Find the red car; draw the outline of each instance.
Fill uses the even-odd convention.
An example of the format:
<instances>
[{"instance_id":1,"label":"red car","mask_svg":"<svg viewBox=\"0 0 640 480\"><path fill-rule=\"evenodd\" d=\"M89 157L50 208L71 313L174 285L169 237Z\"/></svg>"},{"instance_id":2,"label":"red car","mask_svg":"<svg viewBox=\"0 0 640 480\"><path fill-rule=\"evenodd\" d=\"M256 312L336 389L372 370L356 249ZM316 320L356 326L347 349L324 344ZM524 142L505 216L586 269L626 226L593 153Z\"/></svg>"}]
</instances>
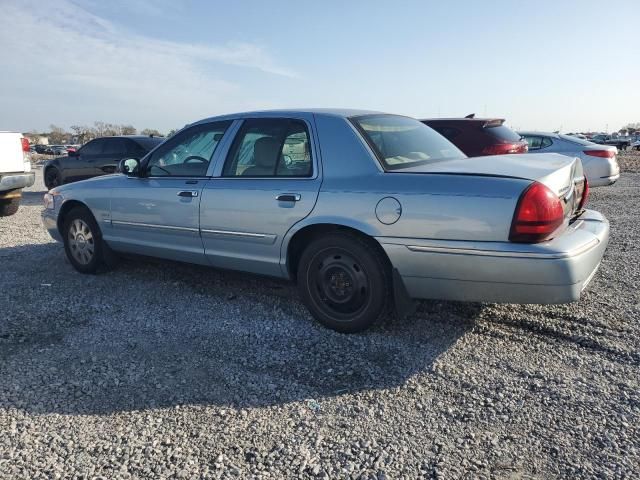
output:
<instances>
[{"instance_id":1,"label":"red car","mask_svg":"<svg viewBox=\"0 0 640 480\"><path fill-rule=\"evenodd\" d=\"M465 118L433 119L425 119L420 121L441 134L453 143L469 157L506 154L528 153L528 144L520 135L504 125L505 119L480 119L471 115Z\"/></svg>"}]
</instances>

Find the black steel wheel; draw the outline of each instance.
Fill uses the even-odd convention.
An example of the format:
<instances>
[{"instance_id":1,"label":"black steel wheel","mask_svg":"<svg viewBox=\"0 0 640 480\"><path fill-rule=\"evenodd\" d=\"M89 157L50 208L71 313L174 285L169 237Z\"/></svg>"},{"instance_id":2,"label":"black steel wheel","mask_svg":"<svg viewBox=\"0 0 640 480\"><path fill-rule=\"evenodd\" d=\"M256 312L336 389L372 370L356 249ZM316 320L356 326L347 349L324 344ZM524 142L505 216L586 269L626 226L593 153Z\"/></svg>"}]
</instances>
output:
<instances>
[{"instance_id":1,"label":"black steel wheel","mask_svg":"<svg viewBox=\"0 0 640 480\"><path fill-rule=\"evenodd\" d=\"M54 167L49 167L45 172L44 179L45 185L49 190L58 186L62 184L61 177L60 173L58 169Z\"/></svg>"},{"instance_id":2,"label":"black steel wheel","mask_svg":"<svg viewBox=\"0 0 640 480\"><path fill-rule=\"evenodd\" d=\"M389 270L386 259L372 240L349 233L336 232L317 238L304 251L298 267L298 282L301 295L305 303L314 317L325 326L344 333L358 332L368 328L387 312L391 296L391 284Z\"/></svg>"}]
</instances>

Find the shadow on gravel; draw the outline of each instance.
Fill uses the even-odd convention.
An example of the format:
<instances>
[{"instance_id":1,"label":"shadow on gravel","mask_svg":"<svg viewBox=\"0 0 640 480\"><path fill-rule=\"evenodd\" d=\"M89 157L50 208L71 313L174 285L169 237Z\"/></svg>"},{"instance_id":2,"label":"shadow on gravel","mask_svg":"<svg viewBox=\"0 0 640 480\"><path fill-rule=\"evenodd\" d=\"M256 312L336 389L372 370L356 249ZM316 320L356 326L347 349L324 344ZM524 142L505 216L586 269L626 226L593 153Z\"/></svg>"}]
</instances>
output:
<instances>
[{"instance_id":1,"label":"shadow on gravel","mask_svg":"<svg viewBox=\"0 0 640 480\"><path fill-rule=\"evenodd\" d=\"M36 192L30 191L23 191L22 194L21 205L26 206L43 206L43 198L47 191L40 191Z\"/></svg>"},{"instance_id":2,"label":"shadow on gravel","mask_svg":"<svg viewBox=\"0 0 640 480\"><path fill-rule=\"evenodd\" d=\"M292 285L268 279L180 264L126 260L111 272L95 276L79 275L67 264L60 245L51 244L0 250L3 260L16 270L12 275L0 275L0 291L9 292L0 301L0 408L13 407L36 413L97 414L188 405L210 405L242 407L267 406L402 386L414 374L429 374L435 361L473 327L481 306L438 302L424 302L410 318L390 321L363 334L343 335L320 327L303 308ZM44 280L51 286L40 286Z\"/></svg>"}]
</instances>

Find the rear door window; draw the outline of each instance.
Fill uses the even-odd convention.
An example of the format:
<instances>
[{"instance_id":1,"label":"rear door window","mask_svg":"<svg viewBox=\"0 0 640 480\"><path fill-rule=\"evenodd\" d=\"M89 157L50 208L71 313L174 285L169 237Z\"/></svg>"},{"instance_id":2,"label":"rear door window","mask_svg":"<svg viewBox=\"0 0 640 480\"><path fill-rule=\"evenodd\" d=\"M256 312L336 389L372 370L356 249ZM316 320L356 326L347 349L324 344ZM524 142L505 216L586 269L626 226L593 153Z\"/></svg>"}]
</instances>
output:
<instances>
[{"instance_id":1,"label":"rear door window","mask_svg":"<svg viewBox=\"0 0 640 480\"><path fill-rule=\"evenodd\" d=\"M541 148L542 142L542 137L538 136L530 136L526 135L525 139L528 145L529 151L535 150L539 150Z\"/></svg>"},{"instance_id":2,"label":"rear door window","mask_svg":"<svg viewBox=\"0 0 640 480\"><path fill-rule=\"evenodd\" d=\"M308 177L312 175L312 163L309 133L305 124L302 120L288 119L271 119L249 119L245 121L236 138L224 166L223 176L228 177Z\"/></svg>"},{"instance_id":3,"label":"rear door window","mask_svg":"<svg viewBox=\"0 0 640 480\"><path fill-rule=\"evenodd\" d=\"M121 138L112 138L108 139L104 139L105 145L103 150L103 154L107 155L118 156L124 156L126 153L126 147L125 140Z\"/></svg>"}]
</instances>

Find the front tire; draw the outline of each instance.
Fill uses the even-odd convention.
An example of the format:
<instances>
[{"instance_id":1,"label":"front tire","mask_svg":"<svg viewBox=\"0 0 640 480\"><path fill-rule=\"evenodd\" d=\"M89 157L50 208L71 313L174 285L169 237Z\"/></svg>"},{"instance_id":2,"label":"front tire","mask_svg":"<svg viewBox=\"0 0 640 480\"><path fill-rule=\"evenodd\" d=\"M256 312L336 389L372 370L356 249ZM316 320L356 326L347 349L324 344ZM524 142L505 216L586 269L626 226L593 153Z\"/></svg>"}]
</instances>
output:
<instances>
[{"instance_id":1,"label":"front tire","mask_svg":"<svg viewBox=\"0 0 640 480\"><path fill-rule=\"evenodd\" d=\"M50 190L62 184L62 181L60 173L58 169L54 167L49 167L46 171L44 177L44 182L47 189Z\"/></svg>"},{"instance_id":2,"label":"front tire","mask_svg":"<svg viewBox=\"0 0 640 480\"><path fill-rule=\"evenodd\" d=\"M66 215L62 232L63 236L66 255L73 267L78 271L86 274L95 273L103 262L103 244L100 230L91 212L85 207L75 207Z\"/></svg>"},{"instance_id":3,"label":"front tire","mask_svg":"<svg viewBox=\"0 0 640 480\"><path fill-rule=\"evenodd\" d=\"M303 252L299 262L297 275L299 291L303 301L315 319L328 328L344 333L352 333L365 330L375 323L388 312L392 292L390 271L387 260L372 241L350 233L337 232L322 236L312 241Z\"/></svg>"}]
</instances>

